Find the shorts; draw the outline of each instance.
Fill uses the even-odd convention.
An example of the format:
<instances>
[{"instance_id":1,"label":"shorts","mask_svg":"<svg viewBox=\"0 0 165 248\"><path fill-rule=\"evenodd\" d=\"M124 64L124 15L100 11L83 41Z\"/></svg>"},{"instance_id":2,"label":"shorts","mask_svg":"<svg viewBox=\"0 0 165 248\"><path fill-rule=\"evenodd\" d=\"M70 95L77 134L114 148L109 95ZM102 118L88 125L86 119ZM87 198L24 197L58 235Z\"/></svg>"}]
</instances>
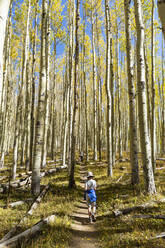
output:
<instances>
[{"instance_id":1,"label":"shorts","mask_svg":"<svg viewBox=\"0 0 165 248\"><path fill-rule=\"evenodd\" d=\"M96 202L91 202L89 197L87 193L86 196L86 200L88 208L90 206L96 206Z\"/></svg>"}]
</instances>

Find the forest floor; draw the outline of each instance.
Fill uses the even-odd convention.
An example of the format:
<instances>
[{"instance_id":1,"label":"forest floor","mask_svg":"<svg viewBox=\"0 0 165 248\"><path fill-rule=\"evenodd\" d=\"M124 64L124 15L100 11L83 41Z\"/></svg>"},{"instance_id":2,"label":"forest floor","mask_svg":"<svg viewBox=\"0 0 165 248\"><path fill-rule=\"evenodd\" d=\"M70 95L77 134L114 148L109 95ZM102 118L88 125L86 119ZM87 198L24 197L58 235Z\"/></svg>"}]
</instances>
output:
<instances>
[{"instance_id":1,"label":"forest floor","mask_svg":"<svg viewBox=\"0 0 165 248\"><path fill-rule=\"evenodd\" d=\"M72 218L72 222L71 226L72 230L72 239L70 243L70 247L73 248L83 248L87 247L90 248L94 248L98 247L98 243L97 239L98 235L96 227L97 226L93 223L89 223L89 220L87 206L85 201L83 201L84 185L86 179L87 171L85 164L82 164L80 167L80 185L82 189L82 193L81 194L82 198L78 203L76 206L76 208L73 213Z\"/></svg>"},{"instance_id":2,"label":"forest floor","mask_svg":"<svg viewBox=\"0 0 165 248\"><path fill-rule=\"evenodd\" d=\"M113 178L107 178L107 165L105 161L95 162L91 160L87 163L77 164L75 174L77 189L68 190L68 177L67 168L53 174L46 176L41 179L41 190L46 185L51 185L46 195L32 215L17 229L15 235L24 231L31 227L44 218L53 214L56 216L55 222L48 225L45 224L40 231L33 238L27 239L19 243L18 247L37 248L84 248L88 247L95 248L128 248L132 247L155 248L165 248L165 238L154 238L159 234L165 231L165 162L161 161L157 161L157 168L155 171L155 180L157 191L157 195L153 196L148 196L145 194L142 169L140 164L140 184L138 188L133 188L131 184L131 170L129 161L126 159L130 155L124 154L124 159L116 162L113 172L114 174ZM31 198L25 204L11 208L5 208L8 196L8 192L0 193L0 239L14 227L23 217L29 209L34 200L31 195L30 187L21 187L16 189L12 189L9 195L9 199L10 203ZM97 203L97 223L88 224L87 206L83 200L83 192L82 185L87 170L93 172L98 185L97 194L98 198ZM8 177L3 179L3 176L9 175L9 167L0 170L0 184L8 184ZM50 162L45 170L60 166L62 161ZM118 210L128 209L134 207L131 212L125 212L125 214L114 217ZM22 167L17 173L23 172ZM146 203L145 208L140 206ZM18 174L17 180L21 178Z\"/></svg>"}]
</instances>

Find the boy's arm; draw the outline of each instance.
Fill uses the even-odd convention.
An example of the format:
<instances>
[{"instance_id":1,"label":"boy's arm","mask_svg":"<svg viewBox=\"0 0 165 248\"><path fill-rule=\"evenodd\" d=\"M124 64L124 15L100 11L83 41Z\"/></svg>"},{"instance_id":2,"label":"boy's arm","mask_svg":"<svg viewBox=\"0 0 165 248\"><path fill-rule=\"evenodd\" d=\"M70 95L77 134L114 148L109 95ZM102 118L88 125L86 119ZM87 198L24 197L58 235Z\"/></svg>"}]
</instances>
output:
<instances>
[{"instance_id":1,"label":"boy's arm","mask_svg":"<svg viewBox=\"0 0 165 248\"><path fill-rule=\"evenodd\" d=\"M87 183L85 183L85 192L87 189Z\"/></svg>"},{"instance_id":2,"label":"boy's arm","mask_svg":"<svg viewBox=\"0 0 165 248\"><path fill-rule=\"evenodd\" d=\"M95 182L95 191L97 187L96 181Z\"/></svg>"}]
</instances>

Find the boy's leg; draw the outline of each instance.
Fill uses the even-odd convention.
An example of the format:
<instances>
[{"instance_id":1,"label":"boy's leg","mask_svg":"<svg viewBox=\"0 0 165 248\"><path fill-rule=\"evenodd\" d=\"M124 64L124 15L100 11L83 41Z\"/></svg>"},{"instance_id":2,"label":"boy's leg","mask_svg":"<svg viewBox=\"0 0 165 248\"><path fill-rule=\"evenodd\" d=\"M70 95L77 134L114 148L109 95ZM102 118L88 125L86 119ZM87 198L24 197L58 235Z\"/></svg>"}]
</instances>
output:
<instances>
[{"instance_id":1,"label":"boy's leg","mask_svg":"<svg viewBox=\"0 0 165 248\"><path fill-rule=\"evenodd\" d=\"M93 202L92 205L92 217L93 221L96 221L96 216L95 218L96 210L96 202Z\"/></svg>"},{"instance_id":2,"label":"boy's leg","mask_svg":"<svg viewBox=\"0 0 165 248\"><path fill-rule=\"evenodd\" d=\"M92 222L92 216L91 205L88 205L88 209L89 221Z\"/></svg>"}]
</instances>

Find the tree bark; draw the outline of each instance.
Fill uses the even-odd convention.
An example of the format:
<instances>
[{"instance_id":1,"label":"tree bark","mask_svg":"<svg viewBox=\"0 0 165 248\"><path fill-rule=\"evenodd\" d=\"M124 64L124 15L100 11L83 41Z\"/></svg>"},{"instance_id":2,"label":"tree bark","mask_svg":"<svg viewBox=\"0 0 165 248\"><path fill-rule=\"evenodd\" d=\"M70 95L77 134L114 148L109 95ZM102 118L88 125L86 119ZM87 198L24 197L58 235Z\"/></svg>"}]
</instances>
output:
<instances>
[{"instance_id":1,"label":"tree bark","mask_svg":"<svg viewBox=\"0 0 165 248\"><path fill-rule=\"evenodd\" d=\"M33 158L32 179L32 193L37 196L40 192L40 170L42 158L42 152L44 141L44 131L45 117L44 119L45 114L45 110L46 92L46 85L47 81L46 74L46 26L47 6L47 0L43 0L42 3L42 20L41 41L41 56L40 61L41 59L40 70L39 90L38 95L38 105L35 130L35 134L34 153Z\"/></svg>"},{"instance_id":2,"label":"tree bark","mask_svg":"<svg viewBox=\"0 0 165 248\"><path fill-rule=\"evenodd\" d=\"M97 158L97 100L96 81L96 59L95 42L95 34L94 17L94 12L95 8L94 7L93 0L92 0L91 7L92 8L91 13L92 11L91 15L92 31L92 63L93 63L92 67L93 71L92 70L93 76L93 128L94 131L93 136L93 151L94 153L93 158L96 162Z\"/></svg>"},{"instance_id":3,"label":"tree bark","mask_svg":"<svg viewBox=\"0 0 165 248\"><path fill-rule=\"evenodd\" d=\"M78 106L78 95L77 88L79 76L79 18L80 20L79 12L80 0L77 0L76 13L76 21L75 38L76 42L75 47L75 62L74 81L74 101L73 112L72 127L71 146L71 165L69 179L69 187L72 188L75 186L74 172L75 168L75 157L76 139L76 135L75 137L76 131L76 114Z\"/></svg>"},{"instance_id":4,"label":"tree bark","mask_svg":"<svg viewBox=\"0 0 165 248\"><path fill-rule=\"evenodd\" d=\"M151 145L149 137L148 124L147 114L146 93L145 71L144 56L144 27L143 22L142 11L141 0L134 0L135 8L135 18L136 22L137 38L137 75L138 97L138 108L139 116L140 138L141 145L142 161L144 173L144 176L146 184L146 190L148 194L155 194L156 192L154 177L152 166L151 155Z\"/></svg>"},{"instance_id":5,"label":"tree bark","mask_svg":"<svg viewBox=\"0 0 165 248\"><path fill-rule=\"evenodd\" d=\"M0 104L1 102L2 89L3 77L3 51L5 38L6 24L7 19L8 15L9 8L10 2L10 0L1 0L0 3L0 38L1 36L0 41Z\"/></svg>"},{"instance_id":6,"label":"tree bark","mask_svg":"<svg viewBox=\"0 0 165 248\"><path fill-rule=\"evenodd\" d=\"M128 81L129 101L129 113L130 133L130 157L132 172L132 184L138 184L139 182L139 177L138 158L138 154L137 135L136 116L135 105L136 107L135 90L135 89L133 81L133 64L131 46L131 42L130 23L130 2L129 0L125 0L124 2L125 12L125 21L126 39L126 43L127 63L127 69Z\"/></svg>"},{"instance_id":7,"label":"tree bark","mask_svg":"<svg viewBox=\"0 0 165 248\"><path fill-rule=\"evenodd\" d=\"M164 34L164 40L165 38L165 13L164 15L165 11L165 0L158 0L157 5L158 5L158 9L159 17L161 21L163 34Z\"/></svg>"},{"instance_id":8,"label":"tree bark","mask_svg":"<svg viewBox=\"0 0 165 248\"><path fill-rule=\"evenodd\" d=\"M108 2L109 1L105 0L105 7L106 25L106 85L107 103L107 156L108 168L107 175L112 177L113 176L112 163L112 159L111 138L111 130L112 126L111 119L111 109L112 105L110 89L110 76L111 70L110 65L110 54L111 36L111 30L110 15Z\"/></svg>"}]
</instances>

